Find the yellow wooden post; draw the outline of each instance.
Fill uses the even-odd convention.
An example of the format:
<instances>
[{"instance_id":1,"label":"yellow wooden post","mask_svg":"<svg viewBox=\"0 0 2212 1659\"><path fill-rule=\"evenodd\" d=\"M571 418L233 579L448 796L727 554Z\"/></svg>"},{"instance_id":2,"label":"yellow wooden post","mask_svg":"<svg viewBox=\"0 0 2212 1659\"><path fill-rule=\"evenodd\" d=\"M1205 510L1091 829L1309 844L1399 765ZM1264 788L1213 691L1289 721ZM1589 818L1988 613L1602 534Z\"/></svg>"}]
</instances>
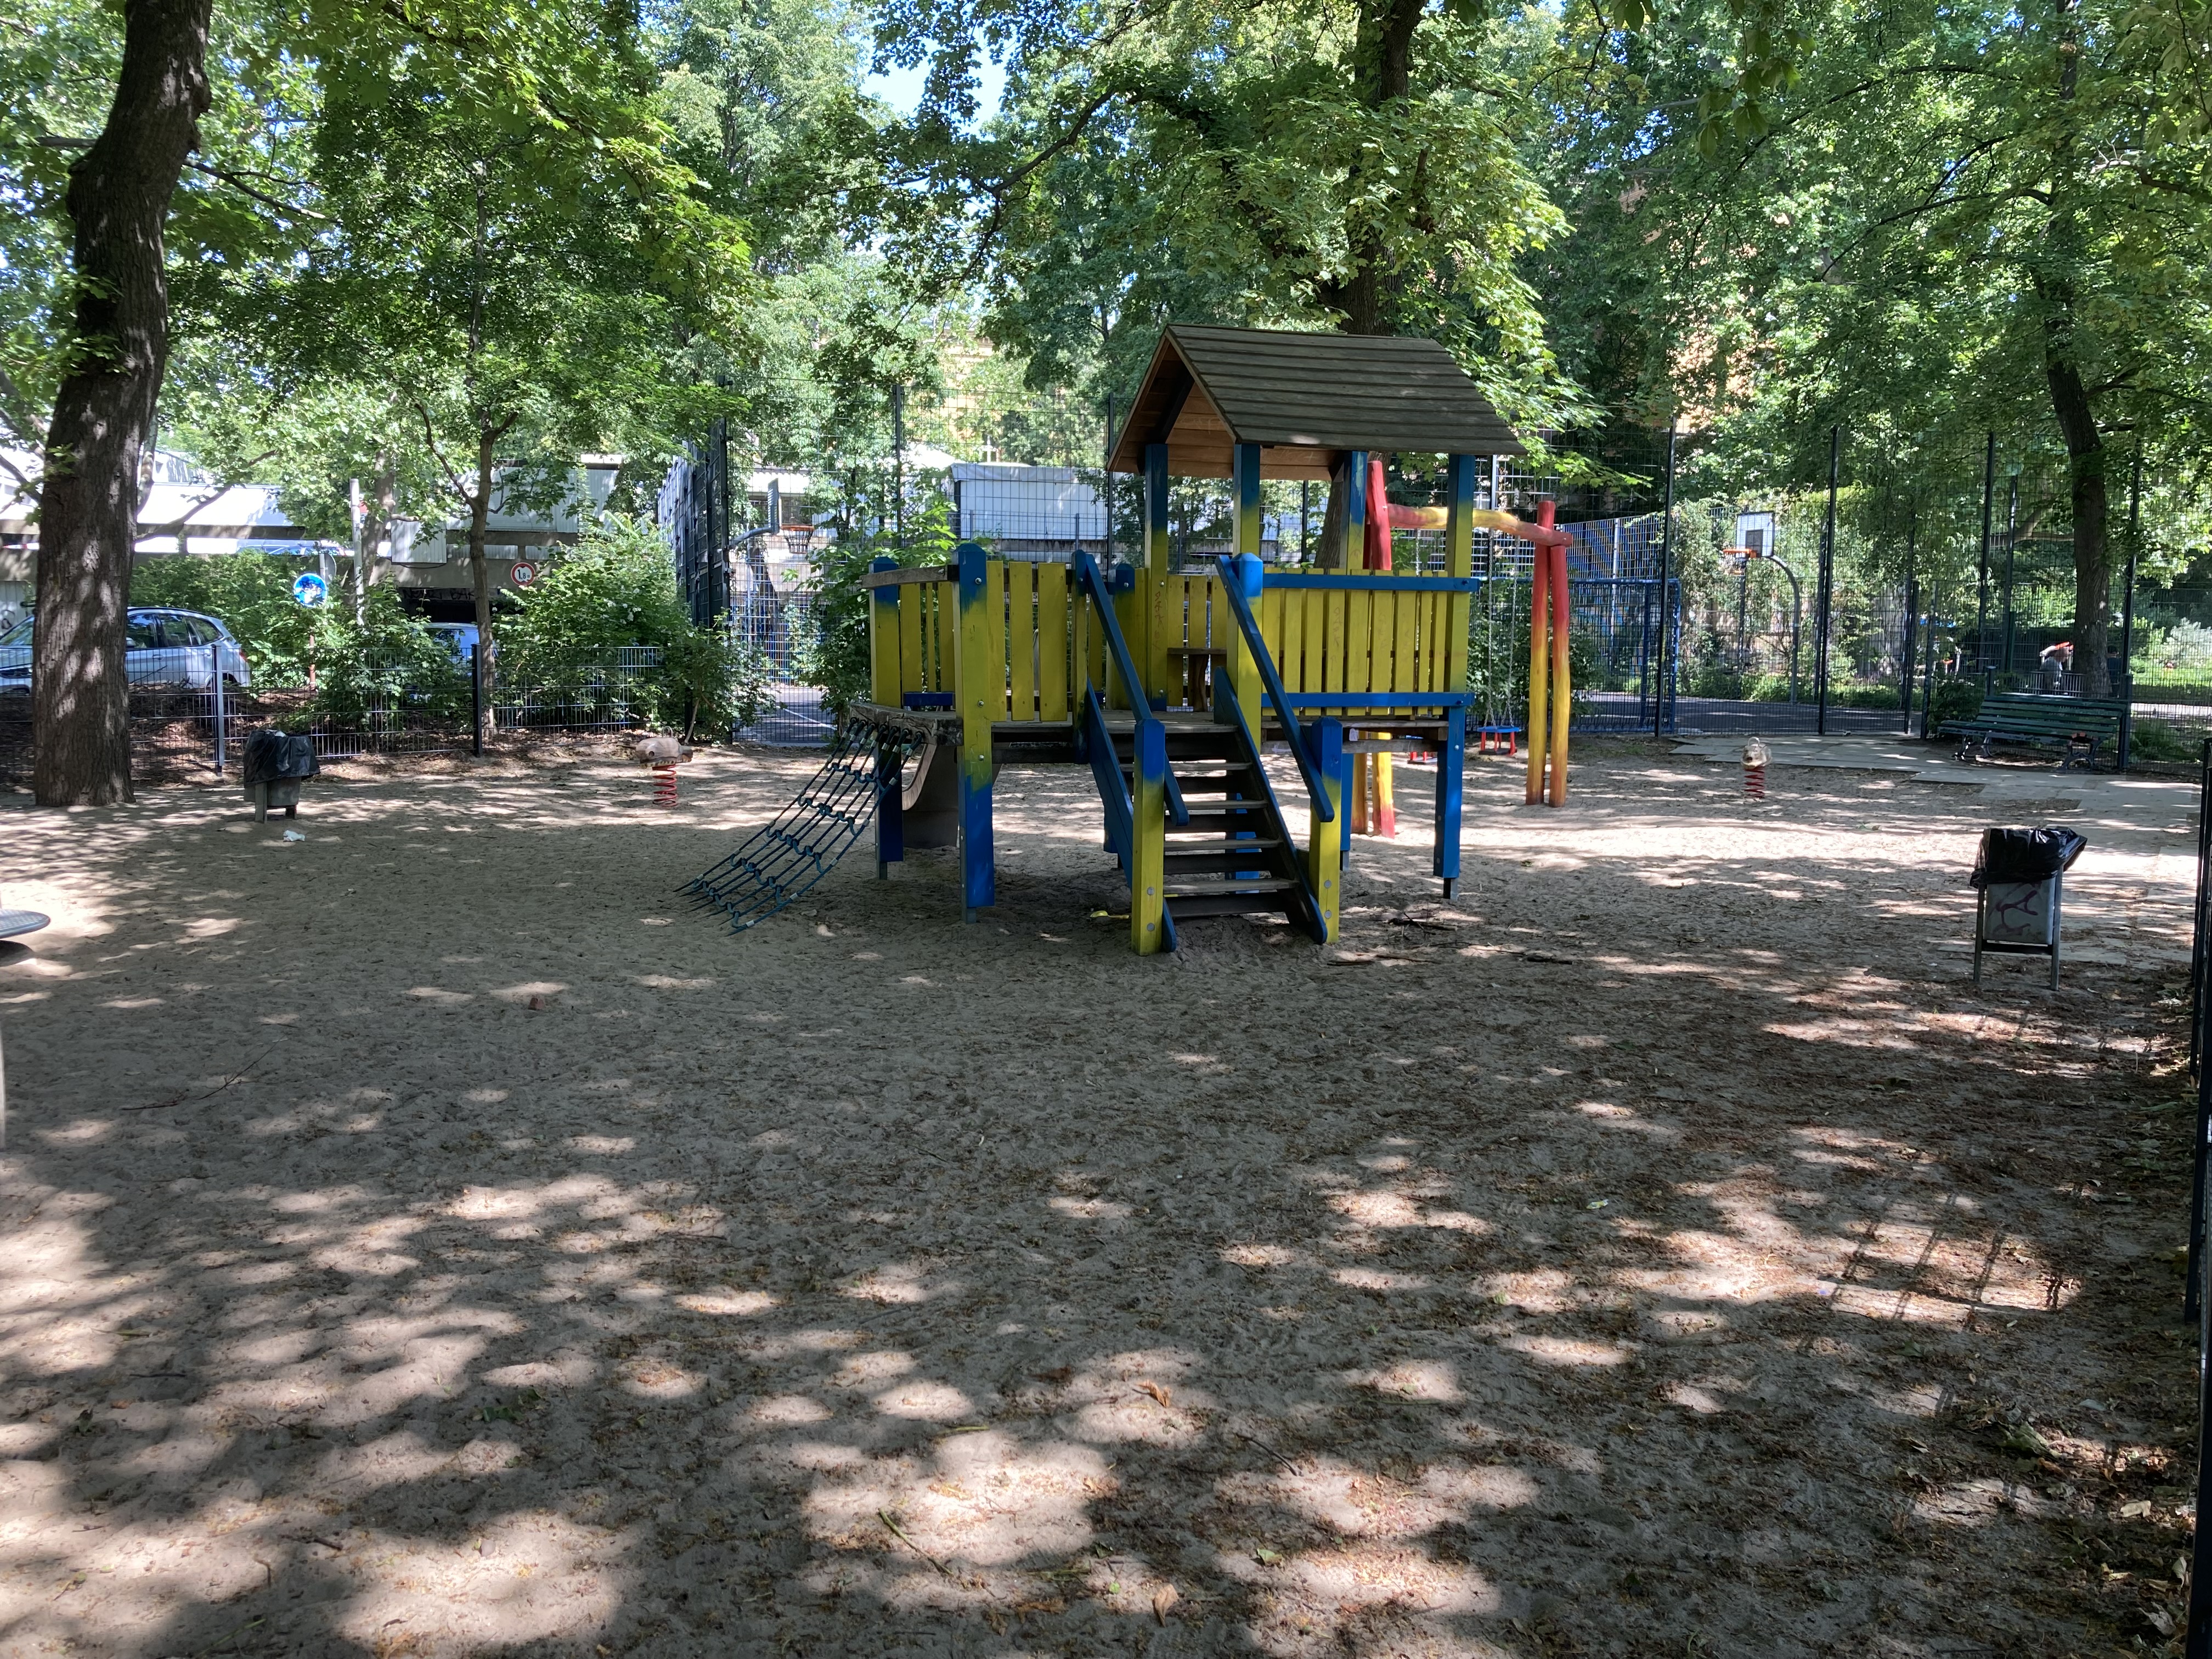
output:
<instances>
[{"instance_id":1,"label":"yellow wooden post","mask_svg":"<svg viewBox=\"0 0 2212 1659\"><path fill-rule=\"evenodd\" d=\"M887 584L871 590L868 618L870 656L870 700L878 705L896 708L901 704L899 605L901 586ZM871 562L871 572L882 573L896 569L896 560L880 556Z\"/></svg>"},{"instance_id":2,"label":"yellow wooden post","mask_svg":"<svg viewBox=\"0 0 2212 1659\"><path fill-rule=\"evenodd\" d=\"M1316 904L1325 944L1335 942L1340 937L1339 918L1346 810L1341 724L1334 718L1323 718L1307 727L1310 748L1323 793L1335 815L1333 821L1323 822L1318 812L1310 813L1306 860L1308 884Z\"/></svg>"},{"instance_id":3,"label":"yellow wooden post","mask_svg":"<svg viewBox=\"0 0 2212 1659\"><path fill-rule=\"evenodd\" d=\"M1235 448L1233 459L1237 562L1247 603L1257 621L1261 584L1259 560L1262 530L1260 469L1261 447L1255 443L1239 443ZM1230 626L1226 641L1228 677L1238 714L1249 734L1255 754L1260 751L1264 722L1264 684L1257 660L1244 639L1241 629Z\"/></svg>"},{"instance_id":4,"label":"yellow wooden post","mask_svg":"<svg viewBox=\"0 0 2212 1659\"><path fill-rule=\"evenodd\" d=\"M1169 926L1165 915L1165 849L1167 759L1164 727L1158 719L1141 713L1136 720L1132 770L1132 813L1130 873L1132 946L1140 954L1154 954L1165 948Z\"/></svg>"}]
</instances>

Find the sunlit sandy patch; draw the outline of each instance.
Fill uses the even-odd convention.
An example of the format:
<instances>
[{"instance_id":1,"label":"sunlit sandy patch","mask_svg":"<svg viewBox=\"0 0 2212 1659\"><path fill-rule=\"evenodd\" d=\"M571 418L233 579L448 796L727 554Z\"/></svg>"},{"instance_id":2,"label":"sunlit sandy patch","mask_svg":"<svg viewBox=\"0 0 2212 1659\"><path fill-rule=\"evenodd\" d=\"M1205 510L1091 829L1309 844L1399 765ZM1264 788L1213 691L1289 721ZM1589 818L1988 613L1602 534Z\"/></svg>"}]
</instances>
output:
<instances>
[{"instance_id":1,"label":"sunlit sandy patch","mask_svg":"<svg viewBox=\"0 0 2212 1659\"><path fill-rule=\"evenodd\" d=\"M455 1006L474 1001L473 994L459 993L433 986L419 986L409 988L405 994L410 998L440 1006Z\"/></svg>"},{"instance_id":2,"label":"sunlit sandy patch","mask_svg":"<svg viewBox=\"0 0 2212 1659\"><path fill-rule=\"evenodd\" d=\"M877 1410L892 1417L950 1422L972 1419L976 1409L968 1395L947 1384L922 1381L899 1384L872 1397Z\"/></svg>"},{"instance_id":3,"label":"sunlit sandy patch","mask_svg":"<svg viewBox=\"0 0 2212 1659\"><path fill-rule=\"evenodd\" d=\"M1301 1259L1301 1253L1285 1246L1257 1243L1239 1243L1224 1247L1221 1252L1222 1259L1237 1265L1256 1268L1285 1266Z\"/></svg>"},{"instance_id":4,"label":"sunlit sandy patch","mask_svg":"<svg viewBox=\"0 0 2212 1659\"><path fill-rule=\"evenodd\" d=\"M1698 1415L1713 1415L1726 1410L1725 1403L1711 1388L1686 1382L1669 1385L1664 1397L1671 1403Z\"/></svg>"},{"instance_id":5,"label":"sunlit sandy patch","mask_svg":"<svg viewBox=\"0 0 2212 1659\"><path fill-rule=\"evenodd\" d=\"M1275 1583L1295 1587L1310 1600L1335 1607L1340 1615L1354 1609L1396 1603L1412 1611L1464 1615L1496 1614L1501 1607L1499 1595L1489 1580L1474 1568L1435 1561L1416 1550L1376 1541L1299 1553L1273 1572Z\"/></svg>"},{"instance_id":6,"label":"sunlit sandy patch","mask_svg":"<svg viewBox=\"0 0 2212 1659\"><path fill-rule=\"evenodd\" d=\"M1457 1382L1455 1368L1444 1362L1405 1361L1385 1369L1346 1373L1344 1381L1350 1386L1368 1388L1401 1398L1454 1403L1464 1397Z\"/></svg>"},{"instance_id":7,"label":"sunlit sandy patch","mask_svg":"<svg viewBox=\"0 0 2212 1659\"><path fill-rule=\"evenodd\" d=\"M1339 1194L1330 1200L1331 1206L1351 1219L1365 1225L1384 1227L1410 1227L1419 1224L1419 1208L1410 1200L1399 1194L1389 1192L1362 1192Z\"/></svg>"},{"instance_id":8,"label":"sunlit sandy patch","mask_svg":"<svg viewBox=\"0 0 2212 1659\"><path fill-rule=\"evenodd\" d=\"M687 1293L673 1298L677 1306L698 1314L730 1316L750 1316L762 1314L778 1305L778 1297L766 1292L725 1288L708 1291Z\"/></svg>"},{"instance_id":9,"label":"sunlit sandy patch","mask_svg":"<svg viewBox=\"0 0 2212 1659\"><path fill-rule=\"evenodd\" d=\"M653 1399L676 1400L696 1394L705 1380L700 1375L664 1358L638 1356L624 1362L615 1373L623 1388L631 1394Z\"/></svg>"},{"instance_id":10,"label":"sunlit sandy patch","mask_svg":"<svg viewBox=\"0 0 2212 1659\"><path fill-rule=\"evenodd\" d=\"M656 974L632 976L635 982L648 988L685 991L702 990L713 988L718 981L711 977L678 977Z\"/></svg>"},{"instance_id":11,"label":"sunlit sandy patch","mask_svg":"<svg viewBox=\"0 0 2212 1659\"><path fill-rule=\"evenodd\" d=\"M917 1304L960 1288L957 1281L942 1280L933 1283L927 1268L909 1263L890 1263L846 1281L842 1287L842 1294L857 1299L886 1304Z\"/></svg>"},{"instance_id":12,"label":"sunlit sandy patch","mask_svg":"<svg viewBox=\"0 0 2212 1659\"><path fill-rule=\"evenodd\" d=\"M842 1389L865 1389L913 1374L916 1364L909 1353L896 1350L881 1350L853 1355L828 1380L830 1386Z\"/></svg>"},{"instance_id":13,"label":"sunlit sandy patch","mask_svg":"<svg viewBox=\"0 0 2212 1659\"><path fill-rule=\"evenodd\" d=\"M805 1507L810 1530L840 1548L879 1552L902 1565L916 1546L939 1559L991 1566L1080 1551L1095 1537L1088 1507L1116 1489L1103 1456L1093 1449L1056 1440L1032 1446L992 1431L943 1441L934 1459L867 1460L848 1480L824 1481L808 1496ZM912 1544L903 1542L882 1524L888 1512Z\"/></svg>"},{"instance_id":14,"label":"sunlit sandy patch","mask_svg":"<svg viewBox=\"0 0 2212 1659\"><path fill-rule=\"evenodd\" d=\"M538 1512L507 1517L495 1528L451 1543L392 1534L373 1537L347 1553L359 1588L338 1615L338 1629L364 1652L394 1650L394 1632L419 1632L434 1638L416 1650L443 1653L504 1650L520 1644L581 1640L614 1613L632 1575L618 1564L620 1546L614 1535L576 1524L556 1514Z\"/></svg>"},{"instance_id":15,"label":"sunlit sandy patch","mask_svg":"<svg viewBox=\"0 0 2212 1659\"><path fill-rule=\"evenodd\" d=\"M1431 1282L1425 1275L1366 1268L1340 1268L1330 1274L1334 1281L1349 1288L1380 1293L1415 1291L1430 1288Z\"/></svg>"},{"instance_id":16,"label":"sunlit sandy patch","mask_svg":"<svg viewBox=\"0 0 2212 1659\"><path fill-rule=\"evenodd\" d=\"M1394 1474L1365 1471L1328 1459L1310 1472L1293 1476L1275 1473L1242 1474L1219 1483L1221 1496L1256 1510L1282 1508L1347 1537L1416 1539L1474 1515L1520 1508L1535 1501L1540 1490L1534 1478L1518 1468L1442 1462Z\"/></svg>"},{"instance_id":17,"label":"sunlit sandy patch","mask_svg":"<svg viewBox=\"0 0 2212 1659\"><path fill-rule=\"evenodd\" d=\"M1632 1349L1626 1345L1598 1341L1529 1334L1506 1338L1502 1346L1547 1364L1565 1367L1611 1366L1626 1363L1632 1355Z\"/></svg>"},{"instance_id":18,"label":"sunlit sandy patch","mask_svg":"<svg viewBox=\"0 0 2212 1659\"><path fill-rule=\"evenodd\" d=\"M574 1151L602 1155L617 1155L628 1153L635 1150L636 1143L634 1138L587 1134L568 1137L563 1144Z\"/></svg>"},{"instance_id":19,"label":"sunlit sandy patch","mask_svg":"<svg viewBox=\"0 0 2212 1659\"><path fill-rule=\"evenodd\" d=\"M754 1425L763 1427L781 1427L808 1425L828 1420L832 1414L828 1407L805 1395L783 1395L756 1400L744 1413L745 1419Z\"/></svg>"}]
</instances>

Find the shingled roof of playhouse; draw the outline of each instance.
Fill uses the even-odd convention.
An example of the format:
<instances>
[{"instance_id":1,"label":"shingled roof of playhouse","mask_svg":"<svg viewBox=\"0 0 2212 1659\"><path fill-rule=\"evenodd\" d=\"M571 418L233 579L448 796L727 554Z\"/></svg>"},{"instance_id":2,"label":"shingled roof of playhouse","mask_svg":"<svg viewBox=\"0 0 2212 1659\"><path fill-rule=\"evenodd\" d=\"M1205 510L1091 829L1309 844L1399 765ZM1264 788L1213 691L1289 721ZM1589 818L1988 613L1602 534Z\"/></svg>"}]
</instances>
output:
<instances>
[{"instance_id":1,"label":"shingled roof of playhouse","mask_svg":"<svg viewBox=\"0 0 2212 1659\"><path fill-rule=\"evenodd\" d=\"M1326 479L1346 450L1519 455L1526 449L1447 349L1431 339L1174 325L1165 330L1109 461L1114 472L1141 472L1146 445L1165 441L1170 475L1229 477L1236 443L1259 443L1262 477Z\"/></svg>"}]
</instances>

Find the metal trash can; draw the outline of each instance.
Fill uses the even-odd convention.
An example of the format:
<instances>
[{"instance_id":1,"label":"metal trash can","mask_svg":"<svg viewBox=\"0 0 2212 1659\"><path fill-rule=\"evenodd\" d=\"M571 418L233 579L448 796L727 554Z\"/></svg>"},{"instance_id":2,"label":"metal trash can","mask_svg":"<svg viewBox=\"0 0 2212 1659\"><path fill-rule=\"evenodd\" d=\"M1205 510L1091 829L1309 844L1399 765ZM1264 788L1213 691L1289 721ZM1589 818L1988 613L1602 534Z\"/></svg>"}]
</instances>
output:
<instances>
[{"instance_id":1,"label":"metal trash can","mask_svg":"<svg viewBox=\"0 0 2212 1659\"><path fill-rule=\"evenodd\" d=\"M295 817L301 782L319 774L313 739L264 728L252 732L247 738L241 775L243 797L255 807L255 821L264 821L270 807L283 807L286 817Z\"/></svg>"},{"instance_id":2,"label":"metal trash can","mask_svg":"<svg viewBox=\"0 0 2212 1659\"><path fill-rule=\"evenodd\" d=\"M2051 960L2051 989L2059 988L2063 875L2087 846L2086 839L2067 826L2045 826L2033 829L1993 829L1984 831L1971 883L1978 890L1972 977L1980 983L1984 954L2045 954Z\"/></svg>"}]
</instances>

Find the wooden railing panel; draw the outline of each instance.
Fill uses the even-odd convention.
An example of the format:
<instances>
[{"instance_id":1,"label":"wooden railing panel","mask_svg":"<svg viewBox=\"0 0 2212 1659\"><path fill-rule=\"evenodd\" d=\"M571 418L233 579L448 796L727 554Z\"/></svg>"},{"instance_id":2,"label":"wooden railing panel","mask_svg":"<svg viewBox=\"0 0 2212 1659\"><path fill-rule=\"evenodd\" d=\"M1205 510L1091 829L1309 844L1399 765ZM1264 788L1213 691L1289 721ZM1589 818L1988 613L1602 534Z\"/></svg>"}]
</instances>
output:
<instances>
[{"instance_id":1,"label":"wooden railing panel","mask_svg":"<svg viewBox=\"0 0 2212 1659\"><path fill-rule=\"evenodd\" d=\"M1054 562L1036 565L1036 622L1038 639L1038 719L1054 722L1071 720L1070 678L1070 620L1067 567Z\"/></svg>"}]
</instances>

